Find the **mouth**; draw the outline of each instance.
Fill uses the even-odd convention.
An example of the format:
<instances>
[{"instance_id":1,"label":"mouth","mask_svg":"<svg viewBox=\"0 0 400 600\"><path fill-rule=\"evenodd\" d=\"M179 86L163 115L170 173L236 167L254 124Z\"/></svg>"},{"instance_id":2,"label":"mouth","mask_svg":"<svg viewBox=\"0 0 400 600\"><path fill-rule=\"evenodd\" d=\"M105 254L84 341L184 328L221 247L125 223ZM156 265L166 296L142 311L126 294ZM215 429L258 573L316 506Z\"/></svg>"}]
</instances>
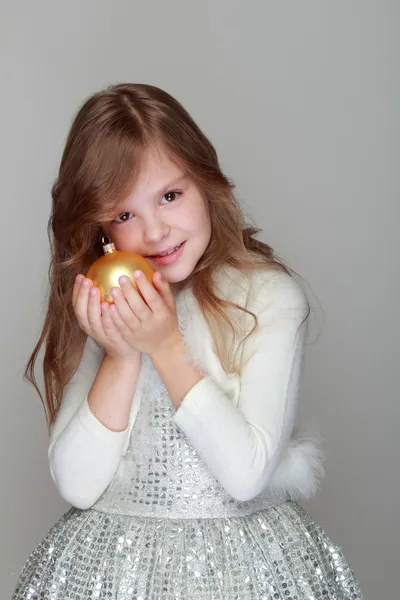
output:
<instances>
[{"instance_id":1,"label":"mouth","mask_svg":"<svg viewBox=\"0 0 400 600\"><path fill-rule=\"evenodd\" d=\"M163 256L155 255L146 257L147 259L160 265L169 264L176 261L181 255L184 248L186 242L182 242L172 253Z\"/></svg>"}]
</instances>

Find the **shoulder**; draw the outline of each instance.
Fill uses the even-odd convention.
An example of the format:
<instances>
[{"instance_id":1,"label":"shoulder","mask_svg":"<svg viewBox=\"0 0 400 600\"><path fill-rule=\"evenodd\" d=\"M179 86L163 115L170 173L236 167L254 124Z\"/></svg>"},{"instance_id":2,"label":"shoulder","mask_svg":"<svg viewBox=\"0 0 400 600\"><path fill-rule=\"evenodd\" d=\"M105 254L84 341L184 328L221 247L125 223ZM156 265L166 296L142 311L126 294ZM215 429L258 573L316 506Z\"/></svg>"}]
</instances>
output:
<instances>
[{"instance_id":1,"label":"shoulder","mask_svg":"<svg viewBox=\"0 0 400 600\"><path fill-rule=\"evenodd\" d=\"M223 291L225 297L246 301L246 305L258 310L273 306L277 307L298 309L301 311L308 307L307 299L302 287L294 276L276 266L260 265L260 268L243 272L237 269L230 267L225 267L218 272L218 280L219 289Z\"/></svg>"},{"instance_id":2,"label":"shoulder","mask_svg":"<svg viewBox=\"0 0 400 600\"><path fill-rule=\"evenodd\" d=\"M271 306L291 309L298 309L302 312L308 305L306 296L302 287L294 276L282 270L275 268L271 269L267 268L252 273L249 291L251 298L260 309Z\"/></svg>"}]
</instances>

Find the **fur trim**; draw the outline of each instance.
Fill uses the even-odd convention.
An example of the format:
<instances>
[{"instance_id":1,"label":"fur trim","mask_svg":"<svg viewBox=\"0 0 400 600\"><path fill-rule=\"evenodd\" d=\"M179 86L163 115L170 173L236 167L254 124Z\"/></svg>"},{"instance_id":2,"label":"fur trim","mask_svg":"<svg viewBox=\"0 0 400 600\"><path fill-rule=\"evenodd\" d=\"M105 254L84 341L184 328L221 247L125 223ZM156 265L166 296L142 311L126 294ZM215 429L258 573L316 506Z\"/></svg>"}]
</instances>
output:
<instances>
[{"instance_id":1,"label":"fur trim","mask_svg":"<svg viewBox=\"0 0 400 600\"><path fill-rule=\"evenodd\" d=\"M302 499L307 500L314 496L325 474L323 463L325 459L325 455L322 446L322 438L311 433L310 430L301 430L297 429L294 433L287 450L278 465L269 484L269 488L285 492L294 500Z\"/></svg>"}]
</instances>

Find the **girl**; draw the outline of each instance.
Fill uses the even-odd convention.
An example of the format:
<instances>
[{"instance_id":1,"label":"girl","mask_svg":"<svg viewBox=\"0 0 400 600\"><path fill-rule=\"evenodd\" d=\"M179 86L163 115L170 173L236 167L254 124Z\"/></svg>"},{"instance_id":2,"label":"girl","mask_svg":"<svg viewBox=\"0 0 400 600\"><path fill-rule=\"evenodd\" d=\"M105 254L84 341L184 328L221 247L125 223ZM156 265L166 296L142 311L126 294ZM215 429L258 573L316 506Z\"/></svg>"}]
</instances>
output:
<instances>
[{"instance_id":1,"label":"girl","mask_svg":"<svg viewBox=\"0 0 400 600\"><path fill-rule=\"evenodd\" d=\"M60 494L73 507L55 524L25 563L13 596L14 600L155 600L361 599L359 586L341 551L295 501L313 495L323 471L318 443L295 432L296 408L309 305L289 269L275 257L271 248L251 237L260 230L247 227L233 192L234 185L222 174L214 147L175 98L155 86L140 84L119 84L90 97L77 113L68 137L57 180L53 186L51 287L43 331L26 368L26 376L37 387L33 371L39 350L45 342L44 370L46 414L50 428L49 459L51 474ZM136 287L122 277L113 292L114 303L100 302L99 290L84 274L102 253L101 238L107 234L119 249L138 252L156 269L152 283L142 274Z\"/></svg>"}]
</instances>

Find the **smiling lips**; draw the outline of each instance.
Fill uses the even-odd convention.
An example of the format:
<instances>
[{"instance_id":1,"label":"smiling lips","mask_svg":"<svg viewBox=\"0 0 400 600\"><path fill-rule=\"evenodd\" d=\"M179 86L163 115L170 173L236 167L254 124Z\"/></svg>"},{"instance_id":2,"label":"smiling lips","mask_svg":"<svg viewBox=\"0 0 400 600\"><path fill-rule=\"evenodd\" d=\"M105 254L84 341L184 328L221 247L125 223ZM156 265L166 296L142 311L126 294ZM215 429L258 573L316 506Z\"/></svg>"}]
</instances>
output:
<instances>
[{"instance_id":1,"label":"smiling lips","mask_svg":"<svg viewBox=\"0 0 400 600\"><path fill-rule=\"evenodd\" d=\"M184 241L180 246L176 247L178 249L174 249L171 253L163 256L159 256L147 257L155 264L161 266L165 266L177 262L182 255L185 245Z\"/></svg>"},{"instance_id":2,"label":"smiling lips","mask_svg":"<svg viewBox=\"0 0 400 600\"><path fill-rule=\"evenodd\" d=\"M168 249L158 254L154 255L148 255L149 258L154 258L162 256L166 256L170 253L179 249L183 242L181 244L171 247Z\"/></svg>"}]
</instances>

